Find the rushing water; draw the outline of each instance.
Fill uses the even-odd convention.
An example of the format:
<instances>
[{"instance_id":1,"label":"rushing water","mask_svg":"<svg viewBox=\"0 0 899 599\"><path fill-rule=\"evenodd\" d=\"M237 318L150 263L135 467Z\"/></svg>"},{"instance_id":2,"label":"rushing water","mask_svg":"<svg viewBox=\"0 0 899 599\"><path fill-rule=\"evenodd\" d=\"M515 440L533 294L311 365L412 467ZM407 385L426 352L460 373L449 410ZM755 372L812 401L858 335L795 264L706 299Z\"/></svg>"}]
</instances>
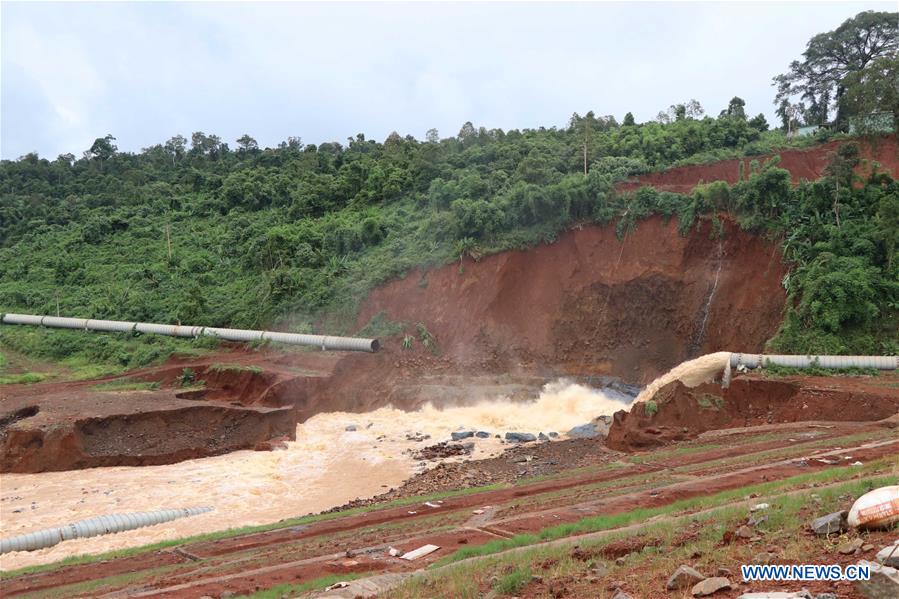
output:
<instances>
[{"instance_id":1,"label":"rushing water","mask_svg":"<svg viewBox=\"0 0 899 599\"><path fill-rule=\"evenodd\" d=\"M682 363L656 379L644 388L637 397L635 402L643 402L653 398L659 389L672 382L679 381L688 387L695 387L705 382L710 382L723 372L730 360L731 352L715 352Z\"/></svg>"},{"instance_id":2,"label":"rushing water","mask_svg":"<svg viewBox=\"0 0 899 599\"><path fill-rule=\"evenodd\" d=\"M1 536L11 536L105 514L208 505L215 507L214 512L118 534L68 541L44 550L6 554L0 557L0 567L7 569L48 562L83 553L97 553L228 528L266 523L328 509L360 497L371 497L399 485L414 472L416 465L407 451L448 439L451 432L461 427L501 434L507 431L561 432L627 406L585 386L555 382L546 386L536 401L525 402L497 399L442 410L430 405L411 413L387 407L363 414L327 413L316 415L297 427L297 441L286 444L288 449L271 452L244 451L161 466L96 468L76 471L29 474L3 474L0 507ZM475 458L497 454L505 447L495 438L476 440ZM417 442L405 438L410 432L431 435L429 440ZM345 429L355 424L355 432Z\"/></svg>"}]
</instances>

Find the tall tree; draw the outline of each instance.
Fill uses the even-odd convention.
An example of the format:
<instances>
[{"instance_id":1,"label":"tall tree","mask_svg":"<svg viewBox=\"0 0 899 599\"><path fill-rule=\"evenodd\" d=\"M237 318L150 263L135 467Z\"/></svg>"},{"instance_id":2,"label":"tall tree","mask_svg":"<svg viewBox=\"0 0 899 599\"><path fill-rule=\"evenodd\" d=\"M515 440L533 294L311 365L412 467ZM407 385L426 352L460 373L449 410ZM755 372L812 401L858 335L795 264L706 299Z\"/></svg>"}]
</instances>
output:
<instances>
[{"instance_id":1,"label":"tall tree","mask_svg":"<svg viewBox=\"0 0 899 599\"><path fill-rule=\"evenodd\" d=\"M727 108L719 114L722 117L734 118L746 121L745 102L742 98L735 96L730 101Z\"/></svg>"},{"instance_id":2,"label":"tall tree","mask_svg":"<svg viewBox=\"0 0 899 599\"><path fill-rule=\"evenodd\" d=\"M117 152L117 147L113 142L117 139L109 133L104 138L96 138L90 149L85 152L85 157L89 159L95 159L101 161L105 161L112 157Z\"/></svg>"},{"instance_id":3,"label":"tall tree","mask_svg":"<svg viewBox=\"0 0 899 599\"><path fill-rule=\"evenodd\" d=\"M894 132L899 132L899 56L890 57L886 56L877 59L864 69L851 74L846 78L847 90L842 99L842 107L848 115L869 115L876 112L886 112L892 115ZM864 133L877 123L871 123L861 117L858 121L860 131Z\"/></svg>"},{"instance_id":4,"label":"tall tree","mask_svg":"<svg viewBox=\"0 0 899 599\"><path fill-rule=\"evenodd\" d=\"M814 36L808 43L801 60L793 61L786 73L776 76L773 81L777 88L775 103L779 105L785 100L789 102L797 95L814 107L810 117L826 120L832 107L837 107L837 122L842 123L844 115L840 109L842 98L846 90L846 77L865 68L873 61L883 56L894 56L899 48L899 13L864 11L847 20L835 30Z\"/></svg>"},{"instance_id":5,"label":"tall tree","mask_svg":"<svg viewBox=\"0 0 899 599\"><path fill-rule=\"evenodd\" d=\"M237 139L236 141L238 145L238 151L242 153L250 153L254 152L259 149L257 141L248 134L244 134L244 135Z\"/></svg>"},{"instance_id":6,"label":"tall tree","mask_svg":"<svg viewBox=\"0 0 899 599\"><path fill-rule=\"evenodd\" d=\"M165 143L164 148L171 156L173 165L177 159L181 159L185 154L187 146L187 139L180 134L171 138Z\"/></svg>"}]
</instances>

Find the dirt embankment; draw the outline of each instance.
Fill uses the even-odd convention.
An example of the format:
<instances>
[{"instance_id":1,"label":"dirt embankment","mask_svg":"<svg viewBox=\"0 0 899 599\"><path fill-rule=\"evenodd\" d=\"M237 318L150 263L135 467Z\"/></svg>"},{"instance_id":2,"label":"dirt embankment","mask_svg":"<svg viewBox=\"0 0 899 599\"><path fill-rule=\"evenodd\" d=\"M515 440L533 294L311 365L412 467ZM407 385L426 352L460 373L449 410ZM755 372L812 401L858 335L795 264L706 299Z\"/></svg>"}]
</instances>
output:
<instances>
[{"instance_id":1,"label":"dirt embankment","mask_svg":"<svg viewBox=\"0 0 899 599\"><path fill-rule=\"evenodd\" d=\"M684 237L678 233L676 222L654 217L640 223L634 233L619 241L612 226L588 226L563 234L556 243L489 256L478 262L468 260L428 271L416 270L375 290L363 304L357 325L361 327L379 313L392 321L403 322L414 339L412 350L398 349L399 341L385 344L386 350L375 356L348 356L338 364L333 382L324 390L324 402L342 405L353 390L385 396L425 374L455 374L506 373L510 376L612 375L640 385L689 357L722 349L760 350L781 322L784 300L781 282L784 272L778 247L743 232L733 223L725 220L723 239L714 239L708 222ZM436 356L421 347L414 324L421 323L436 340Z\"/></svg>"},{"instance_id":2,"label":"dirt embankment","mask_svg":"<svg viewBox=\"0 0 899 599\"><path fill-rule=\"evenodd\" d=\"M618 186L619 191L635 190L645 186L653 186L660 190L681 193L690 193L697 184L721 180L730 184L737 183L742 172L745 179L750 172L750 165L753 159L764 165L773 155L780 156L780 167L790 171L793 182L798 183L803 179L811 181L821 177L828 162L829 156L844 141L834 141L807 149L787 149L772 155L768 155L721 161L708 164L678 167L659 172L645 174L623 183ZM862 157L865 162L858 167L857 172L863 176L869 173L873 162L878 162L881 166L880 170L890 172L895 176L899 175L899 142L894 135L875 139L871 142L864 140L858 140Z\"/></svg>"},{"instance_id":3,"label":"dirt embankment","mask_svg":"<svg viewBox=\"0 0 899 599\"><path fill-rule=\"evenodd\" d=\"M608 447L622 451L653 447L675 441L691 438L710 430L800 421L878 421L899 414L899 375L884 375L873 377L790 377L779 379L767 379L757 375L736 377L726 389L715 383L706 383L690 389L679 382L673 382L659 390L652 402L635 404L629 412L616 412L606 442Z\"/></svg>"}]
</instances>

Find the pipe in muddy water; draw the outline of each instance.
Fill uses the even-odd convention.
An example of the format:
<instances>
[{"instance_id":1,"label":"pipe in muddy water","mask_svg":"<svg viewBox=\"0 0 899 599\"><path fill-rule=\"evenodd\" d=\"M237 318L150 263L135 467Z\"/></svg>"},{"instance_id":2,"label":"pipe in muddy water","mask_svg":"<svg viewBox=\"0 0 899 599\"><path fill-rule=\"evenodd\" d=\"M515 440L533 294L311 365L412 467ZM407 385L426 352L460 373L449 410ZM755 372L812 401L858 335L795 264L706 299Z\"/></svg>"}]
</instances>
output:
<instances>
[{"instance_id":1,"label":"pipe in muddy water","mask_svg":"<svg viewBox=\"0 0 899 599\"><path fill-rule=\"evenodd\" d=\"M78 538L84 538L121 532L158 524L211 511L213 507L188 508L108 515L82 520L60 527L44 529L22 535L0 539L0 554L18 551L31 551L51 547L63 541Z\"/></svg>"},{"instance_id":2,"label":"pipe in muddy water","mask_svg":"<svg viewBox=\"0 0 899 599\"><path fill-rule=\"evenodd\" d=\"M762 367L769 363L774 365L797 368L807 368L816 367L832 369L857 368L888 370L894 370L899 368L899 357L894 356L804 355L773 355L732 353L730 357L730 367L735 368L741 366L752 369Z\"/></svg>"},{"instance_id":3,"label":"pipe in muddy water","mask_svg":"<svg viewBox=\"0 0 899 599\"><path fill-rule=\"evenodd\" d=\"M271 331L235 329L211 327L132 322L5 313L0 315L0 323L11 325L26 325L81 330L109 332L158 334L170 336L196 338L202 336L237 342L270 341L289 344L319 347L323 350L376 352L380 347L379 341L375 339L279 332Z\"/></svg>"}]
</instances>

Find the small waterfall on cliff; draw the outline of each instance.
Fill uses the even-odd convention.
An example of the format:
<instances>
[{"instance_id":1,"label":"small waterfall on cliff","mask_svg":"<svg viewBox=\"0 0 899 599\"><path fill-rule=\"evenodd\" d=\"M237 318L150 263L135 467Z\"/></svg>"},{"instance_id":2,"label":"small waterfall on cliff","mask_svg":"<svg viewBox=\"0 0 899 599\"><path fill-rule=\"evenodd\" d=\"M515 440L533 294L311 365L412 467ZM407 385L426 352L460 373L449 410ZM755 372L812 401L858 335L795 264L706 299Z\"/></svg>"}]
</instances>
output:
<instances>
[{"instance_id":1,"label":"small waterfall on cliff","mask_svg":"<svg viewBox=\"0 0 899 599\"><path fill-rule=\"evenodd\" d=\"M701 349L704 338L712 304L719 283L723 260L723 242L719 237L717 255L717 264L714 278L711 286L707 294L706 299L700 313L701 318L699 327L694 336L688 351L688 357L692 357L697 355Z\"/></svg>"}]
</instances>

